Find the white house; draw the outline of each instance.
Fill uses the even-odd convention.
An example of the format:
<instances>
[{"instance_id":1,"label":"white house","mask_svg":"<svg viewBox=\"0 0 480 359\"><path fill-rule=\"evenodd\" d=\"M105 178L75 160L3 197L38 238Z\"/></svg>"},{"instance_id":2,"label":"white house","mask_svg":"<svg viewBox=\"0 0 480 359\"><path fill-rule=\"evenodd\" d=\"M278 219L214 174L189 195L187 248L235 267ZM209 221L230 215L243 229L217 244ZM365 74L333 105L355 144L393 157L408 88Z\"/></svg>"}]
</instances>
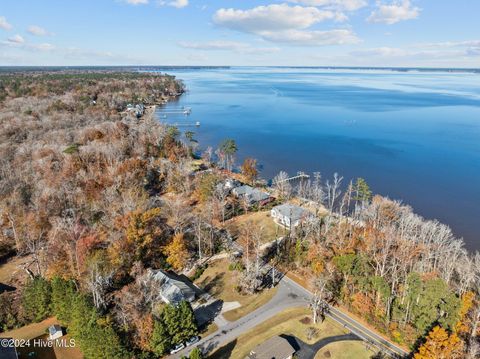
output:
<instances>
[{"instance_id":1,"label":"white house","mask_svg":"<svg viewBox=\"0 0 480 359\"><path fill-rule=\"evenodd\" d=\"M289 228L293 228L297 226L307 219L312 216L312 213L308 211L301 207L287 203L274 207L271 211L271 215L274 221L278 224L285 227Z\"/></svg>"},{"instance_id":2,"label":"white house","mask_svg":"<svg viewBox=\"0 0 480 359\"><path fill-rule=\"evenodd\" d=\"M49 338L50 340L54 340L62 337L64 334L63 330L60 325L56 324L57 325L53 325L48 328L49 334Z\"/></svg>"},{"instance_id":3,"label":"white house","mask_svg":"<svg viewBox=\"0 0 480 359\"><path fill-rule=\"evenodd\" d=\"M228 194L229 193L234 189L242 185L239 181L236 180L231 178L228 178L223 181L219 182L216 187L217 190L219 191L223 191L223 192Z\"/></svg>"}]
</instances>

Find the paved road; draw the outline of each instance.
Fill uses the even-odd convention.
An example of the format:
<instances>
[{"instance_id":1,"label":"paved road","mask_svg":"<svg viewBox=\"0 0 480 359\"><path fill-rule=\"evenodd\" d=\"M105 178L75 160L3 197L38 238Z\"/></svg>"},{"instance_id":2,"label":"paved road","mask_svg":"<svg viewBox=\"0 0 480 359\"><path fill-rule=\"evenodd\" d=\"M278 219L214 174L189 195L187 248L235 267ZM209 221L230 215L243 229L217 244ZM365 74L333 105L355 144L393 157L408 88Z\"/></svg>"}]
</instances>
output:
<instances>
[{"instance_id":1,"label":"paved road","mask_svg":"<svg viewBox=\"0 0 480 359\"><path fill-rule=\"evenodd\" d=\"M230 322L215 332L204 338L195 345L183 350L180 352L170 356L170 358L179 358L183 355L188 355L189 351L195 347L199 347L206 352L210 352L215 349L220 347L232 341L244 333L286 309L296 307L305 307L309 302L309 298L308 293L299 293L298 288L292 284L292 282L285 277L278 285L278 290L275 296L266 304L245 316L234 322Z\"/></svg>"},{"instance_id":2,"label":"paved road","mask_svg":"<svg viewBox=\"0 0 480 359\"><path fill-rule=\"evenodd\" d=\"M369 344L375 346L379 349L387 353L394 358L401 358L407 356L408 352L397 346L363 325L363 324L357 321L333 306L330 306L328 316L342 325L348 330ZM284 281L289 283L289 285L296 288L296 293L307 298L311 298L312 294L307 290L289 278L285 276L283 280Z\"/></svg>"}]
</instances>

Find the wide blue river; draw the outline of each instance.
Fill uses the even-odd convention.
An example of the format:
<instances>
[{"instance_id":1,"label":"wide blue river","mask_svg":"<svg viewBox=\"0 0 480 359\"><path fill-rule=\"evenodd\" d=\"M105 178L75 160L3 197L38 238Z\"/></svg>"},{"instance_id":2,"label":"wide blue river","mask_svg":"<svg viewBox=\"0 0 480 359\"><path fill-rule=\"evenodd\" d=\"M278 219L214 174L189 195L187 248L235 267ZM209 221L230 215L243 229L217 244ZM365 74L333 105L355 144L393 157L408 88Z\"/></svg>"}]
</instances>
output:
<instances>
[{"instance_id":1,"label":"wide blue river","mask_svg":"<svg viewBox=\"0 0 480 359\"><path fill-rule=\"evenodd\" d=\"M320 171L324 178L330 178L336 171L348 181L357 177L364 177L375 192L411 205L417 213L431 219L435 218L451 226L457 236L464 238L469 249L480 249L480 74L467 73L411 72L278 68L239 68L168 70L186 83L188 92L178 100L157 111L161 121L178 124L180 129L193 130L202 147L211 146L215 148L224 138L233 138L239 146L238 163L247 156L258 158L263 178L269 179L282 169L293 175L298 171L312 172ZM160 113L181 108L188 105L193 109L190 116L171 114L164 118ZM189 126L197 121L201 123L198 128Z\"/></svg>"}]
</instances>

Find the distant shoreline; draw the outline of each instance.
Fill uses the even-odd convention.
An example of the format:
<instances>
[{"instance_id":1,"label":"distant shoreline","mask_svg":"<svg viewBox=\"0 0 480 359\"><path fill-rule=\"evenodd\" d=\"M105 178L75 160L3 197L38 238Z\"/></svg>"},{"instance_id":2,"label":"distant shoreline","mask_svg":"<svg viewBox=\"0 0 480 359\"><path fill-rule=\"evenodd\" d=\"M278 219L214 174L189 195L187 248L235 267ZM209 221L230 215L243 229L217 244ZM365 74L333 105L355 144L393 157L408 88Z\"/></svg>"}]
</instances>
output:
<instances>
[{"instance_id":1,"label":"distant shoreline","mask_svg":"<svg viewBox=\"0 0 480 359\"><path fill-rule=\"evenodd\" d=\"M446 68L424 67L400 67L350 66L199 66L192 65L188 66L150 65L146 66L132 65L130 66L0 66L0 73L4 72L29 71L58 71L81 70L108 71L152 71L199 70L215 70L220 69L243 68L290 69L304 69L343 70L381 71L404 72L418 72L471 73L480 74L480 68Z\"/></svg>"}]
</instances>

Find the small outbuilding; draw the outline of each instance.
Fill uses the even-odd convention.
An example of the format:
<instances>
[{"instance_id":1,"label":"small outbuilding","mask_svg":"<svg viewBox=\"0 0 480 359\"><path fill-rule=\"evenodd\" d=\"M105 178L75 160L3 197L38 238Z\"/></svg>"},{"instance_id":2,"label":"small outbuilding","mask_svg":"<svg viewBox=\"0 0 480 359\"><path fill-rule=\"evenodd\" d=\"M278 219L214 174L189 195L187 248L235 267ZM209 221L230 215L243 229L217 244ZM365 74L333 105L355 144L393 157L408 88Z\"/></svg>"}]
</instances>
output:
<instances>
[{"instance_id":1,"label":"small outbuilding","mask_svg":"<svg viewBox=\"0 0 480 359\"><path fill-rule=\"evenodd\" d=\"M255 347L245 359L292 359L295 352L294 348L292 346L288 341L288 340L279 336L274 336L256 347Z\"/></svg>"},{"instance_id":2,"label":"small outbuilding","mask_svg":"<svg viewBox=\"0 0 480 359\"><path fill-rule=\"evenodd\" d=\"M64 334L62 327L60 325L56 324L57 325L53 325L48 328L49 334L49 338L50 340L54 340L62 337Z\"/></svg>"},{"instance_id":3,"label":"small outbuilding","mask_svg":"<svg viewBox=\"0 0 480 359\"><path fill-rule=\"evenodd\" d=\"M287 203L274 207L271 211L271 215L274 221L278 224L285 227L289 228L293 228L299 225L307 219L312 216L312 213L305 209L301 207L292 204Z\"/></svg>"}]
</instances>

